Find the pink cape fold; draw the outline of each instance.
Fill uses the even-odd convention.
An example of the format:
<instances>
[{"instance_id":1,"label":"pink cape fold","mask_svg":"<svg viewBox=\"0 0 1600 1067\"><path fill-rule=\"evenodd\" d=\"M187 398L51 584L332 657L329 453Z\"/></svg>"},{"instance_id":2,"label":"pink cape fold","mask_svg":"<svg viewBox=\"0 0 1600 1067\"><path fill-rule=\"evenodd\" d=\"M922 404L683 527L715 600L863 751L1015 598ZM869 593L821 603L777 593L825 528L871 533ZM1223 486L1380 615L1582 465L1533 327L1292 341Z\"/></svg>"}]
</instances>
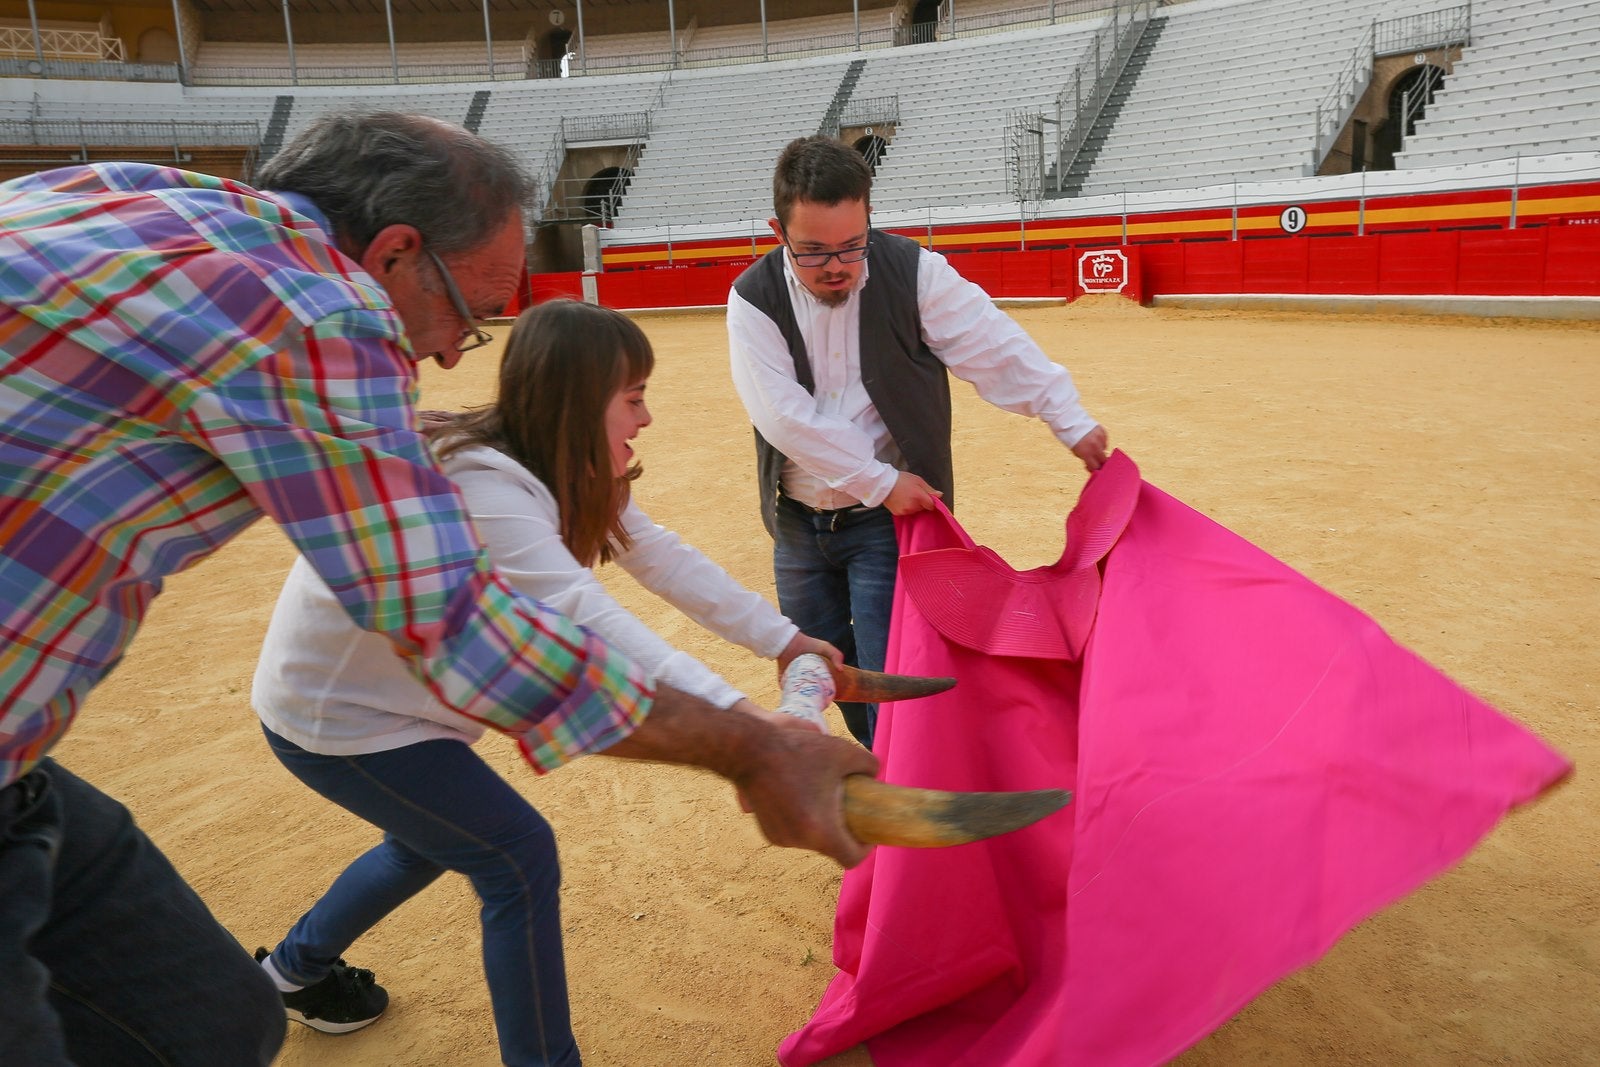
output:
<instances>
[{"instance_id":1,"label":"pink cape fold","mask_svg":"<svg viewBox=\"0 0 1600 1067\"><path fill-rule=\"evenodd\" d=\"M1069 542L1060 563L1020 574L974 543L943 508L897 520L902 554L887 669L959 678L949 693L881 708L876 743L886 781L949 789L1072 788L1074 803L1032 827L989 841L938 850L880 848L844 878L835 922L835 977L810 1021L779 1045L784 1067L801 1067L866 1042L876 1067L1160 1064L1202 1038L1280 977L1315 960L1356 923L1459 861L1512 806L1531 800L1571 770L1566 758L1394 642L1365 614L1141 479L1120 451L1091 479L1068 525Z\"/></svg>"}]
</instances>

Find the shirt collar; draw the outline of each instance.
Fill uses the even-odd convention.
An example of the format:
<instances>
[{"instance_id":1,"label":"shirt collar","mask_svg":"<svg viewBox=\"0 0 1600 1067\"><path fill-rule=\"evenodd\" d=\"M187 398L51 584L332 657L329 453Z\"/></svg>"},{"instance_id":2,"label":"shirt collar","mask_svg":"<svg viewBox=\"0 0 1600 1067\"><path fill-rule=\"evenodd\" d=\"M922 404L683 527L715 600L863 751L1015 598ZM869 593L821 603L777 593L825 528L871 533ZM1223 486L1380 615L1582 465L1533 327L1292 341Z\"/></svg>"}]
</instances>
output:
<instances>
[{"instance_id":1,"label":"shirt collar","mask_svg":"<svg viewBox=\"0 0 1600 1067\"><path fill-rule=\"evenodd\" d=\"M310 198L298 192L266 190L267 195L289 208L292 212L308 219L321 230L326 243L332 245L335 241L333 231L326 215Z\"/></svg>"}]
</instances>

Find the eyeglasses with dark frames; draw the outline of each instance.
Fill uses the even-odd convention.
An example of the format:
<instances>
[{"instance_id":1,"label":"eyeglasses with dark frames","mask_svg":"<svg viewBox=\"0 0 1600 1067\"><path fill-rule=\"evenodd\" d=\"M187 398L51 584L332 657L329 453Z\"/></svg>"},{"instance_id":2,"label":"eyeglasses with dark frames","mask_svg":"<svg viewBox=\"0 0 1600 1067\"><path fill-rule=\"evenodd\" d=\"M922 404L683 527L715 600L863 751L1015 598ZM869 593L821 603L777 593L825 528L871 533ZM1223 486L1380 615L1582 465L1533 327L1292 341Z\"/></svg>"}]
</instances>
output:
<instances>
[{"instance_id":1,"label":"eyeglasses with dark frames","mask_svg":"<svg viewBox=\"0 0 1600 1067\"><path fill-rule=\"evenodd\" d=\"M861 262L868 258L870 244L829 252L797 252L789 241L786 229L780 224L785 246L796 264L805 267L823 267L831 260L836 259L842 264Z\"/></svg>"},{"instance_id":2,"label":"eyeglasses with dark frames","mask_svg":"<svg viewBox=\"0 0 1600 1067\"><path fill-rule=\"evenodd\" d=\"M440 257L428 248L427 253L437 269L444 283L447 294L456 312L466 326L454 345L457 352L464 353L488 344L495 339L481 328L476 318L472 313L453 277Z\"/></svg>"}]
</instances>

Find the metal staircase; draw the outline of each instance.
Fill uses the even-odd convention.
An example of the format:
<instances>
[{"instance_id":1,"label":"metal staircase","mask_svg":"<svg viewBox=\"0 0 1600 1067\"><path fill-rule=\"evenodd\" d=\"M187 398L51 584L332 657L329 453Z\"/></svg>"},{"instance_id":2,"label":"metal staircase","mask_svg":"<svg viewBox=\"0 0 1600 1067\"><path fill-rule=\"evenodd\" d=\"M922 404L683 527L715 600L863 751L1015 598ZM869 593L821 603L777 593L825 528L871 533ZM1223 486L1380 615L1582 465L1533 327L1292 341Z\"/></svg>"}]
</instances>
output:
<instances>
[{"instance_id":1,"label":"metal staircase","mask_svg":"<svg viewBox=\"0 0 1600 1067\"><path fill-rule=\"evenodd\" d=\"M1100 151L1148 61L1167 24L1166 19L1147 23L1117 81L1064 176L1060 175L1052 168L1046 176L1046 187L1055 189L1050 195L1057 197L1074 197L1079 195Z\"/></svg>"},{"instance_id":2,"label":"metal staircase","mask_svg":"<svg viewBox=\"0 0 1600 1067\"><path fill-rule=\"evenodd\" d=\"M1056 96L1053 115L1041 109L1020 109L1009 112L1003 140L1010 189L1015 199L1022 204L1064 195L1060 178L1070 174L1107 102L1139 44L1157 6L1157 0L1118 0L1109 18L1094 35L1063 89Z\"/></svg>"},{"instance_id":3,"label":"metal staircase","mask_svg":"<svg viewBox=\"0 0 1600 1067\"><path fill-rule=\"evenodd\" d=\"M818 127L817 134L821 136L833 137L837 135L841 127L840 118L848 104L867 62L865 59L857 59L850 62Z\"/></svg>"}]
</instances>

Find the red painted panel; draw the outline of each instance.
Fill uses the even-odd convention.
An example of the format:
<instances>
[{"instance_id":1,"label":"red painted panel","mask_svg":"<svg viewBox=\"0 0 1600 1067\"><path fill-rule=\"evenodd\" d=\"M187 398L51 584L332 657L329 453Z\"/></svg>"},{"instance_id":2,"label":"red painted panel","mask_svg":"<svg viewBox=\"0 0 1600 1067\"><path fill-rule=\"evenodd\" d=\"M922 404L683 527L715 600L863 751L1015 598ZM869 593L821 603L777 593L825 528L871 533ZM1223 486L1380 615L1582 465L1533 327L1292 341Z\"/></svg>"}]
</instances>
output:
<instances>
[{"instance_id":1,"label":"red painted panel","mask_svg":"<svg viewBox=\"0 0 1600 1067\"><path fill-rule=\"evenodd\" d=\"M1049 295L1071 297L1073 289L1073 280L1075 276L1075 265L1078 252L1075 248L1051 249L1045 253L1049 258Z\"/></svg>"},{"instance_id":2,"label":"red painted panel","mask_svg":"<svg viewBox=\"0 0 1600 1067\"><path fill-rule=\"evenodd\" d=\"M1379 293L1379 241L1374 237L1330 237L1308 241L1307 292L1318 294L1370 295Z\"/></svg>"},{"instance_id":3,"label":"red painted panel","mask_svg":"<svg viewBox=\"0 0 1600 1067\"><path fill-rule=\"evenodd\" d=\"M528 306L563 297L582 300L582 272L538 273L529 277L528 294Z\"/></svg>"},{"instance_id":4,"label":"red painted panel","mask_svg":"<svg viewBox=\"0 0 1600 1067\"><path fill-rule=\"evenodd\" d=\"M961 276L977 284L992 297L1003 295L1003 279L1000 257L976 253L956 253L948 256L949 261Z\"/></svg>"},{"instance_id":5,"label":"red painted panel","mask_svg":"<svg viewBox=\"0 0 1600 1067\"><path fill-rule=\"evenodd\" d=\"M1184 245L1184 266L1181 293L1236 293L1242 291L1243 275L1241 241L1191 242Z\"/></svg>"},{"instance_id":6,"label":"red painted panel","mask_svg":"<svg viewBox=\"0 0 1600 1067\"><path fill-rule=\"evenodd\" d=\"M1038 297L1051 295L1051 251L1029 251L1025 252L1003 252L995 254L1000 259L1002 295L1014 297Z\"/></svg>"},{"instance_id":7,"label":"red painted panel","mask_svg":"<svg viewBox=\"0 0 1600 1067\"><path fill-rule=\"evenodd\" d=\"M685 268L680 277L680 303L675 306L725 305L729 286L726 268L719 264Z\"/></svg>"},{"instance_id":8,"label":"red painted panel","mask_svg":"<svg viewBox=\"0 0 1600 1067\"><path fill-rule=\"evenodd\" d=\"M1541 295L1544 291L1545 256L1547 241L1544 227L1535 230L1468 232L1460 233L1460 259L1458 269L1458 292L1465 295Z\"/></svg>"},{"instance_id":9,"label":"red painted panel","mask_svg":"<svg viewBox=\"0 0 1600 1067\"><path fill-rule=\"evenodd\" d=\"M1568 226L1546 228L1548 242L1545 281L1546 295L1569 295L1600 296L1600 226Z\"/></svg>"},{"instance_id":10,"label":"red painted panel","mask_svg":"<svg viewBox=\"0 0 1600 1067\"><path fill-rule=\"evenodd\" d=\"M1310 238L1244 240L1240 242L1242 270L1242 291L1253 293L1305 293L1307 289ZM1332 240L1338 238L1319 238L1318 240Z\"/></svg>"},{"instance_id":11,"label":"red painted panel","mask_svg":"<svg viewBox=\"0 0 1600 1067\"><path fill-rule=\"evenodd\" d=\"M1380 235L1373 239L1379 242L1379 293L1387 295L1454 295L1457 291L1457 270L1460 233L1455 232L1438 233L1394 234Z\"/></svg>"},{"instance_id":12,"label":"red painted panel","mask_svg":"<svg viewBox=\"0 0 1600 1067\"><path fill-rule=\"evenodd\" d=\"M1184 292L1184 245L1175 243L1168 243L1159 245L1143 244L1138 247L1141 271L1141 283L1146 296Z\"/></svg>"},{"instance_id":13,"label":"red painted panel","mask_svg":"<svg viewBox=\"0 0 1600 1067\"><path fill-rule=\"evenodd\" d=\"M659 270L640 270L636 271L599 273L596 277L598 302L605 307L624 309L657 306L671 306L661 291L660 278L666 272Z\"/></svg>"}]
</instances>

